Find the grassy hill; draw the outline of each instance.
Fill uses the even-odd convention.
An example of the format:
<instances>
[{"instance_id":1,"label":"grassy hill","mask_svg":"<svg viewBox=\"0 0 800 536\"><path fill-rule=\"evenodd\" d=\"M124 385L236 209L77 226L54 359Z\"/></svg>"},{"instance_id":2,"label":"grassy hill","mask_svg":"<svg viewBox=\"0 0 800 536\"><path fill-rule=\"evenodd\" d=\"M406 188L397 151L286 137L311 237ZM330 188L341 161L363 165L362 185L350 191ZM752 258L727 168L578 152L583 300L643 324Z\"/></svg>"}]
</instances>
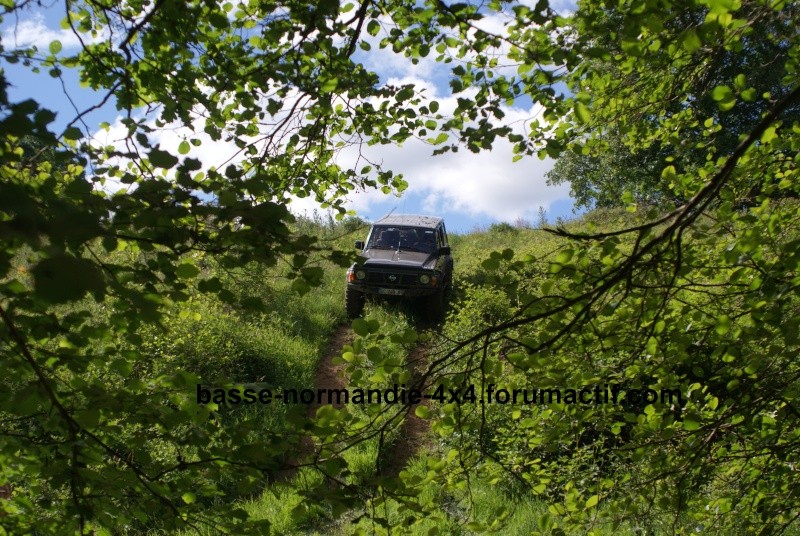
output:
<instances>
[{"instance_id":1,"label":"grassy hill","mask_svg":"<svg viewBox=\"0 0 800 536\"><path fill-rule=\"evenodd\" d=\"M747 385L750 393L779 389L750 357L783 359L792 346L732 349L732 337L750 318L735 313L747 297L707 299L719 278L744 277L734 268L689 268L680 274L683 282L657 304L650 293L672 274L654 263L654 274L612 290L583 308L575 297L581 277L602 277L604 267L624 259L636 248L635 236L584 245L549 231L500 224L481 232L450 236L455 263L455 291L445 320L435 326L421 321L418 307L402 303L368 301L363 319L347 322L343 308L344 269L320 256L305 263L318 273L318 286L298 285L292 260L273 266L222 267L209 257L197 259L204 281L218 280L225 297L198 292L172 304L165 323L139 325L140 344L119 350L137 355L135 368L113 374L64 369L60 375L67 383L87 374L121 386L145 386L168 407L194 408L195 424L171 428L169 422L154 420L152 431L118 424L119 444L166 473L164 495L190 480L197 494L184 494L181 500L198 506L189 533L217 534L225 521L215 510L232 504L255 524L251 530L263 534L384 534L568 533L617 534L701 532L729 534L737 510L735 481L745 454L749 469L773 482L784 477L767 469L772 410L746 405L765 445L739 435L716 436L716 430L734 430L741 422L733 380ZM293 390L318 389L320 365L343 372L342 386L355 390L416 387L433 396L421 404L346 404L337 410L329 406L279 403L246 405L197 403L196 388ZM642 389L676 388L689 398L680 404L657 401L636 404L524 403L483 403L489 390L580 389L606 384ZM356 220L337 223L316 217L299 219L293 230L317 237L321 250L352 250L353 241L364 237L368 227ZM640 223L643 216L622 211L594 211L562 226L569 233L598 233ZM171 532L166 510L153 510L151 517L106 522L126 534ZM75 314L87 307L98 323L113 318L107 308L88 300L58 314ZM724 243L704 244L701 228L693 238L712 256L726 248ZM698 461L714 444L718 471ZM259 460L259 467L235 466L240 454ZM661 462L686 467L679 473L658 473ZM49 500L62 500L64 489L41 488ZM785 527L794 535L793 508L787 504ZM693 513L716 507L715 521ZM648 486L661 487L659 502L652 502ZM724 367L740 359L734 380ZM33 478L16 489L40 489ZM220 463L205 466L198 461L215 455ZM759 522L750 514L740 533ZM718 309L726 308L727 325L720 324ZM219 487L213 498L201 492L213 485ZM547 308L567 311L563 316L546 315ZM796 298L787 298L785 308L796 307ZM208 439L208 448L188 439ZM789 364L782 371L793 375L796 366Z\"/></svg>"},{"instance_id":2,"label":"grassy hill","mask_svg":"<svg viewBox=\"0 0 800 536\"><path fill-rule=\"evenodd\" d=\"M431 479L431 470L455 459L453 447L464 445L465 437L428 428L424 440L412 445L404 435L400 418L387 427L387 437L370 437L340 454L348 466L346 484L357 490L337 508L308 506L306 497L321 496L335 486L313 467L304 468L288 479L268 485L259 495L242 503L251 517L269 522L273 534L383 533L382 523L399 524L415 510L419 510L412 524L405 523L406 534L469 534L494 530L517 534L553 528L553 518L539 492L506 475L504 466L480 455L481 446L476 443L466 481L444 483ZM510 285L509 275L483 267L491 252L513 252L516 258L531 256L542 259L555 256L566 240L542 230L499 225L482 232L450 236L456 265L456 288L446 321L434 326L419 323L419 306L403 303L369 302L363 318L381 327L362 333L364 341L378 342L383 351L379 364L392 359L402 372L370 384L390 385L393 380L410 380L402 361L417 348L424 347L426 362L447 352L453 342L509 315L515 307L504 289ZM321 358L324 338L344 318L341 299L344 283L341 268L327 266L323 284L296 301L287 299L271 311L269 326L297 325L297 338L314 341L308 348L316 348L317 354L300 353L291 360L285 349L279 356L296 364L292 374L283 376L282 385L301 388L312 385L315 360ZM392 454L392 444L415 453L400 474L401 484L415 496L411 505L380 488L386 484L386 453ZM566 225L571 230L606 228L635 221L631 214L598 211ZM337 230L325 231L341 237L336 244L346 248L367 231L364 226L345 236ZM498 423L513 412L514 408L499 408L492 416L495 435L500 437L505 432ZM375 419L374 415L356 406L344 409L360 418ZM356 364L368 374L375 371L377 364L368 360ZM311 323L305 315L314 312L331 321L323 323ZM251 331L252 322L234 328L239 332ZM432 401L428 404L434 412L447 405ZM415 328L423 330L421 338L407 335ZM608 527L597 532L611 534L620 529ZM368 384L350 379L349 388ZM340 352L353 352L352 346L345 346ZM634 532L635 527L627 523L622 527ZM275 293L275 287L265 287L265 292ZM274 349L264 353L276 357ZM274 341L285 340L285 334Z\"/></svg>"}]
</instances>

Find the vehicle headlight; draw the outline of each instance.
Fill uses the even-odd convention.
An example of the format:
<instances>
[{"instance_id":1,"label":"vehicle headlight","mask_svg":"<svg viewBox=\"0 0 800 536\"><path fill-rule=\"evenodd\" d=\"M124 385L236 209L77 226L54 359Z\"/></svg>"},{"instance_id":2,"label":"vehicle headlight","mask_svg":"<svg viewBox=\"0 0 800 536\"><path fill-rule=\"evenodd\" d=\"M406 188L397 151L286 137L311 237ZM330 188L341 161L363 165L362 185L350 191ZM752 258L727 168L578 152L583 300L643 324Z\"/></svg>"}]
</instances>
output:
<instances>
[{"instance_id":1,"label":"vehicle headlight","mask_svg":"<svg viewBox=\"0 0 800 536\"><path fill-rule=\"evenodd\" d=\"M425 274L421 274L419 278L420 283L424 284L428 284L429 283L431 279L429 275Z\"/></svg>"},{"instance_id":2,"label":"vehicle headlight","mask_svg":"<svg viewBox=\"0 0 800 536\"><path fill-rule=\"evenodd\" d=\"M356 278L360 280L362 280L366 278L366 272L363 270L357 270L355 273Z\"/></svg>"}]
</instances>

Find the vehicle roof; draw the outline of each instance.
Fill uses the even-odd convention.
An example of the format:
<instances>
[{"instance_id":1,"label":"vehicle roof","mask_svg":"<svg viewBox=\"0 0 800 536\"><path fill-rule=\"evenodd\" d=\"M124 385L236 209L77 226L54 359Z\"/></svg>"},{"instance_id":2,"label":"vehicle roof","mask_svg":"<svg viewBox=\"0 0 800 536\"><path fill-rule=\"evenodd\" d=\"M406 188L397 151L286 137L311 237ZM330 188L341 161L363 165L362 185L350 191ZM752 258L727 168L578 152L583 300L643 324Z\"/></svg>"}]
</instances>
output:
<instances>
[{"instance_id":1,"label":"vehicle roof","mask_svg":"<svg viewBox=\"0 0 800 536\"><path fill-rule=\"evenodd\" d=\"M386 225L407 226L429 228L436 228L443 220L443 218L433 216L400 214L390 214L374 222L374 225Z\"/></svg>"}]
</instances>

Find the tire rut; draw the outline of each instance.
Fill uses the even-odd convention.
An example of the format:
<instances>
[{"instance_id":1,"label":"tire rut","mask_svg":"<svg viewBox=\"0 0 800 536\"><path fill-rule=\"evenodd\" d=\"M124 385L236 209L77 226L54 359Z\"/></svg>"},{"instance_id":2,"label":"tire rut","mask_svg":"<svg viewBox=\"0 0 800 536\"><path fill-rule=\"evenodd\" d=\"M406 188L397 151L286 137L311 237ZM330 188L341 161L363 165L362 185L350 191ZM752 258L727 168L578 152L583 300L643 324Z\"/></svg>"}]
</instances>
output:
<instances>
[{"instance_id":1,"label":"tire rut","mask_svg":"<svg viewBox=\"0 0 800 536\"><path fill-rule=\"evenodd\" d=\"M382 474L386 476L397 476L406 466L411 458L430 443L430 422L417 416L416 410L419 405L427 405L427 400L423 400L419 403L410 405L406 410L398 438L381 453L382 461L380 465ZM412 376L410 384L414 386L420 378L428 364L428 345L424 343L418 343L409 353L407 357L407 364Z\"/></svg>"},{"instance_id":2,"label":"tire rut","mask_svg":"<svg viewBox=\"0 0 800 536\"><path fill-rule=\"evenodd\" d=\"M396 440L382 449L378 466L382 476L397 476L405 467L411 458L430 443L430 421L418 417L415 412L420 404L427 405L427 400L406 407L398 436ZM348 389L348 381L344 374L345 365L333 365L333 358L341 356L343 347L353 341L354 335L349 324L340 324L329 338L324 352L318 363L315 373L314 390ZM302 461L314 453L315 446L310 436L304 436L297 452L287 462L288 467L275 476L277 481L288 481L295 476ZM408 353L406 361L411 373L410 385L414 385L424 372L428 364L428 343L418 343ZM307 408L306 416L310 419L314 418L319 407L331 403L339 409L342 405L323 398L319 403L310 404Z\"/></svg>"},{"instance_id":3,"label":"tire rut","mask_svg":"<svg viewBox=\"0 0 800 536\"><path fill-rule=\"evenodd\" d=\"M343 373L344 365L333 365L333 358L341 356L343 346L353 341L353 334L348 323L337 326L328 340L324 351L316 367L314 378L314 389L332 390L346 388L347 382ZM287 468L279 472L276 476L276 481L284 481L291 480L296 474L300 464L314 452L315 446L311 437L306 435L301 440L298 451L286 462ZM321 400L308 405L306 411L306 417L313 420L319 407L331 403L330 398L326 397ZM333 403L334 407L340 408L341 404Z\"/></svg>"}]
</instances>

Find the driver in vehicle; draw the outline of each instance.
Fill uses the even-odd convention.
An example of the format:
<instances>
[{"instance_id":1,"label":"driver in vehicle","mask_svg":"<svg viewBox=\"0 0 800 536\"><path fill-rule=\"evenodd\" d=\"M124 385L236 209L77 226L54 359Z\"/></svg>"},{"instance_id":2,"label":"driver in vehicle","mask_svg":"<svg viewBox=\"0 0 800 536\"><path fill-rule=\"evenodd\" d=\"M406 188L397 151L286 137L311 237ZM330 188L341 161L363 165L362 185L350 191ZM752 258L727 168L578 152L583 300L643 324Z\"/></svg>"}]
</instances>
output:
<instances>
[{"instance_id":1,"label":"driver in vehicle","mask_svg":"<svg viewBox=\"0 0 800 536\"><path fill-rule=\"evenodd\" d=\"M399 238L399 234L397 229L387 229L382 232L379 238L376 243L376 247L391 248L397 247Z\"/></svg>"},{"instance_id":2,"label":"driver in vehicle","mask_svg":"<svg viewBox=\"0 0 800 536\"><path fill-rule=\"evenodd\" d=\"M425 231L419 238L414 247L419 250L425 252L430 253L436 250L436 241L434 233L431 231Z\"/></svg>"},{"instance_id":3,"label":"driver in vehicle","mask_svg":"<svg viewBox=\"0 0 800 536\"><path fill-rule=\"evenodd\" d=\"M416 229L401 229L400 244L401 248L410 249L418 249L417 245L419 240Z\"/></svg>"}]
</instances>

